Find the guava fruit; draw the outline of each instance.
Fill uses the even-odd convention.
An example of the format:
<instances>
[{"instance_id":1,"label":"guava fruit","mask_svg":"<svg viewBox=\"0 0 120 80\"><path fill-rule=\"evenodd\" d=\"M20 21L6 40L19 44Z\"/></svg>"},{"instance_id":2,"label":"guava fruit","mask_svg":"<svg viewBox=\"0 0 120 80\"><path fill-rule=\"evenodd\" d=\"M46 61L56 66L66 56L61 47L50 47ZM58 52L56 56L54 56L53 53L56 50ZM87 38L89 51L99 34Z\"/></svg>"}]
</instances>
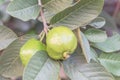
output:
<instances>
[{"instance_id":1,"label":"guava fruit","mask_svg":"<svg viewBox=\"0 0 120 80\"><path fill-rule=\"evenodd\" d=\"M42 50L46 50L46 46L41 42L38 40L34 38L33 38L31 39L30 39L21 47L20 52L20 57L22 62L24 66L27 65L27 64L32 56L38 51Z\"/></svg>"},{"instance_id":2,"label":"guava fruit","mask_svg":"<svg viewBox=\"0 0 120 80\"><path fill-rule=\"evenodd\" d=\"M70 54L72 54L76 48L77 46L77 41L76 37L72 31L72 30L69 29L69 28L62 26L57 26L59 27L55 27L49 31L46 37L46 42L48 55L52 58L56 60L64 60L68 58Z\"/></svg>"}]
</instances>

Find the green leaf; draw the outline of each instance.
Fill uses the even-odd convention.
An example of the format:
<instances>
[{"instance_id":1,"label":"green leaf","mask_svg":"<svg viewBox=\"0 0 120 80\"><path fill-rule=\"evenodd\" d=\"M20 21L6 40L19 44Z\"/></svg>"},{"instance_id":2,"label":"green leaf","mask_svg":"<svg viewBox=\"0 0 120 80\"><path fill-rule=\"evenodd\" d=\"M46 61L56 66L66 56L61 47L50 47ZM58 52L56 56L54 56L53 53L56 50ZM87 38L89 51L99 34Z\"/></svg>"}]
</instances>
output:
<instances>
[{"instance_id":1,"label":"green leaf","mask_svg":"<svg viewBox=\"0 0 120 80\"><path fill-rule=\"evenodd\" d=\"M41 0L42 4L47 4L52 0Z\"/></svg>"},{"instance_id":2,"label":"green leaf","mask_svg":"<svg viewBox=\"0 0 120 80\"><path fill-rule=\"evenodd\" d=\"M104 26L106 22L104 18L102 17L98 17L96 18L92 21L92 22L87 25L91 25L89 26L96 28L100 28L104 27Z\"/></svg>"},{"instance_id":3,"label":"green leaf","mask_svg":"<svg viewBox=\"0 0 120 80\"><path fill-rule=\"evenodd\" d=\"M0 57L0 73L2 76L9 77L17 77L22 75L23 71L23 66L19 56L19 52L22 45L29 39L33 37L35 37L35 35L27 35L25 36L21 36L23 37L19 38L13 42L5 49Z\"/></svg>"},{"instance_id":4,"label":"green leaf","mask_svg":"<svg viewBox=\"0 0 120 80\"><path fill-rule=\"evenodd\" d=\"M99 62L98 59L98 55L96 51L92 48L90 48L90 51L92 59L93 60L97 62Z\"/></svg>"},{"instance_id":5,"label":"green leaf","mask_svg":"<svg viewBox=\"0 0 120 80\"><path fill-rule=\"evenodd\" d=\"M108 38L106 41L98 43L93 43L92 46L94 46L94 47L99 49L103 51L108 53L111 52L119 51L120 49L120 35L118 34L114 35L113 36Z\"/></svg>"},{"instance_id":6,"label":"green leaf","mask_svg":"<svg viewBox=\"0 0 120 80\"><path fill-rule=\"evenodd\" d=\"M95 42L95 43L99 42L103 42L107 39L107 35L106 32L98 29L91 28L89 29L86 31L85 30L85 35L90 42Z\"/></svg>"},{"instance_id":7,"label":"green leaf","mask_svg":"<svg viewBox=\"0 0 120 80\"><path fill-rule=\"evenodd\" d=\"M51 0L50 2L44 5L45 17L48 23L49 23L51 18L56 14L65 9L71 6L73 2L73 0Z\"/></svg>"},{"instance_id":8,"label":"green leaf","mask_svg":"<svg viewBox=\"0 0 120 80\"><path fill-rule=\"evenodd\" d=\"M17 35L10 29L5 26L1 26L0 24L0 38L1 36L0 41L0 50L4 49L12 42L16 39L17 39Z\"/></svg>"},{"instance_id":9,"label":"green leaf","mask_svg":"<svg viewBox=\"0 0 120 80\"><path fill-rule=\"evenodd\" d=\"M60 65L58 62L51 59L49 57L45 51L39 51L41 52L37 52L32 58L29 62L25 69L23 77L23 80L42 80L40 79L45 80L58 80L59 77Z\"/></svg>"},{"instance_id":10,"label":"green leaf","mask_svg":"<svg viewBox=\"0 0 120 80\"><path fill-rule=\"evenodd\" d=\"M105 53L102 53L99 58L100 63L105 67L108 71L117 76L120 76L120 53L113 53L109 54Z\"/></svg>"},{"instance_id":11,"label":"green leaf","mask_svg":"<svg viewBox=\"0 0 120 80\"><path fill-rule=\"evenodd\" d=\"M91 60L94 60L95 61L98 62L98 55L96 52L93 48L91 48L88 46L89 47L89 50L88 51L90 51L89 54L90 55L90 60L89 60L89 63ZM82 52L81 47L77 47L77 49L76 49L76 53L79 53ZM88 44L89 45L89 44Z\"/></svg>"},{"instance_id":12,"label":"green leaf","mask_svg":"<svg viewBox=\"0 0 120 80\"><path fill-rule=\"evenodd\" d=\"M95 62L88 63L87 64L85 59L84 56L79 53L79 54L74 53L71 57L72 58L70 58L63 62L63 65L65 72L70 79L73 80L114 80L113 76L105 70L105 68L99 64Z\"/></svg>"},{"instance_id":13,"label":"green leaf","mask_svg":"<svg viewBox=\"0 0 120 80\"><path fill-rule=\"evenodd\" d=\"M91 51L90 49L90 45L87 39L83 33L81 32L80 34L82 38L82 42L81 40L80 42L82 49L84 55L88 63L89 62L91 62L89 61L93 58L92 57L90 50Z\"/></svg>"},{"instance_id":14,"label":"green leaf","mask_svg":"<svg viewBox=\"0 0 120 80\"><path fill-rule=\"evenodd\" d=\"M9 4L9 5L7 9L9 14L22 20L27 21L31 19L36 19L39 15L40 10L40 6L38 4L38 0L26 0L28 1L24 0L15 0L13 1ZM65 9L66 8L67 8L72 4L73 0L41 0L42 2L42 4L45 10L45 16L48 21L52 16L61 11Z\"/></svg>"},{"instance_id":15,"label":"green leaf","mask_svg":"<svg viewBox=\"0 0 120 80\"><path fill-rule=\"evenodd\" d=\"M85 26L87 23L91 22L91 20L95 19L100 13L103 7L104 1L105 0L80 0L80 2L79 2L75 5L64 10L57 14L51 19L50 24L52 24L52 26L57 26L61 25L69 27L72 29L75 29L80 26L81 28L81 26Z\"/></svg>"},{"instance_id":16,"label":"green leaf","mask_svg":"<svg viewBox=\"0 0 120 80\"><path fill-rule=\"evenodd\" d=\"M22 19L20 20L26 21L32 19L36 19L38 17L40 10L40 6L38 4L38 0L15 0L11 1L11 2L8 6L7 10L10 15L17 18Z\"/></svg>"}]
</instances>

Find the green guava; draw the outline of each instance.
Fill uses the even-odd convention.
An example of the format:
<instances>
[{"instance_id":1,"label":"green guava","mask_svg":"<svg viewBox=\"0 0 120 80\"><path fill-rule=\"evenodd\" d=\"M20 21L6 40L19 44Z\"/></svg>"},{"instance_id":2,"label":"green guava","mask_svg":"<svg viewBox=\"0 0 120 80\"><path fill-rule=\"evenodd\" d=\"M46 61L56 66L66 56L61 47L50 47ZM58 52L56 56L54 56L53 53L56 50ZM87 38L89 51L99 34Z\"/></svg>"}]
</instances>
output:
<instances>
[{"instance_id":1,"label":"green guava","mask_svg":"<svg viewBox=\"0 0 120 80\"><path fill-rule=\"evenodd\" d=\"M64 60L68 58L70 54L71 55L73 53L77 46L77 39L73 32L69 28L62 26L58 26L60 27L55 27L49 31L46 37L47 51L49 56L54 59L57 60Z\"/></svg>"},{"instance_id":2,"label":"green guava","mask_svg":"<svg viewBox=\"0 0 120 80\"><path fill-rule=\"evenodd\" d=\"M20 57L22 62L24 66L27 65L31 57L38 51L42 50L46 50L46 46L41 42L38 40L34 38L33 38L29 40L21 47L20 52Z\"/></svg>"}]
</instances>

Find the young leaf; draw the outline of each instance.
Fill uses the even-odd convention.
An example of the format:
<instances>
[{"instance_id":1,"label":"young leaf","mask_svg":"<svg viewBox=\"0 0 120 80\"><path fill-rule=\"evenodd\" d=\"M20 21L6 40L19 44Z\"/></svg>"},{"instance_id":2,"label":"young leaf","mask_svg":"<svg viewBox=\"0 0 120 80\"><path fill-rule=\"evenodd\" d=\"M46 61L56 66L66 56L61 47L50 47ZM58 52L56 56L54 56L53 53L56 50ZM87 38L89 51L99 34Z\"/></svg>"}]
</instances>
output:
<instances>
[{"instance_id":1,"label":"young leaf","mask_svg":"<svg viewBox=\"0 0 120 80\"><path fill-rule=\"evenodd\" d=\"M31 59L26 67L24 71L23 78L23 80L58 80L59 76L60 64L58 62L51 59L49 57L45 51L40 51L36 53Z\"/></svg>"},{"instance_id":2,"label":"young leaf","mask_svg":"<svg viewBox=\"0 0 120 80\"><path fill-rule=\"evenodd\" d=\"M35 37L35 35L28 35L24 36L21 36L23 37L19 38L13 42L5 49L0 57L0 73L2 76L9 77L17 77L22 75L23 70L23 66L20 59L19 54L20 49L23 44L29 39L33 37Z\"/></svg>"},{"instance_id":3,"label":"young leaf","mask_svg":"<svg viewBox=\"0 0 120 80\"><path fill-rule=\"evenodd\" d=\"M107 35L106 32L98 29L92 28L88 29L86 32L85 30L85 35L90 42L95 42L95 43L99 42L103 42L107 39Z\"/></svg>"},{"instance_id":4,"label":"young leaf","mask_svg":"<svg viewBox=\"0 0 120 80\"><path fill-rule=\"evenodd\" d=\"M79 54L75 53L71 56L72 57L63 62L63 65L65 72L71 80L115 80L111 74L106 71L104 67L97 63L96 62L86 63L84 56L79 53L77 53Z\"/></svg>"},{"instance_id":5,"label":"young leaf","mask_svg":"<svg viewBox=\"0 0 120 80\"><path fill-rule=\"evenodd\" d=\"M5 26L1 26L0 24L0 38L1 36L0 41L0 50L4 49L12 42L16 39L17 39L17 35L11 30Z\"/></svg>"},{"instance_id":6,"label":"young leaf","mask_svg":"<svg viewBox=\"0 0 120 80\"><path fill-rule=\"evenodd\" d=\"M109 54L105 53L102 53L99 58L100 63L105 67L108 71L117 76L120 76L120 53L113 53Z\"/></svg>"},{"instance_id":7,"label":"young leaf","mask_svg":"<svg viewBox=\"0 0 120 80\"><path fill-rule=\"evenodd\" d=\"M92 46L94 46L94 47L99 49L105 52L109 52L107 53L112 52L114 52L120 50L120 35L118 34L114 35L113 36L108 38L106 41L98 43L93 43Z\"/></svg>"},{"instance_id":8,"label":"young leaf","mask_svg":"<svg viewBox=\"0 0 120 80\"><path fill-rule=\"evenodd\" d=\"M104 27L104 26L106 22L104 18L102 17L98 17L96 18L92 21L92 22L87 25L91 25L89 26L96 28L100 28Z\"/></svg>"},{"instance_id":9,"label":"young leaf","mask_svg":"<svg viewBox=\"0 0 120 80\"><path fill-rule=\"evenodd\" d=\"M72 29L75 29L80 26L80 27L83 26L84 26L92 20L96 18L100 13L103 7L104 1L105 0L80 0L80 2L79 2L75 5L64 10L57 14L52 18L50 22L53 26L57 26L61 25L69 27Z\"/></svg>"}]
</instances>

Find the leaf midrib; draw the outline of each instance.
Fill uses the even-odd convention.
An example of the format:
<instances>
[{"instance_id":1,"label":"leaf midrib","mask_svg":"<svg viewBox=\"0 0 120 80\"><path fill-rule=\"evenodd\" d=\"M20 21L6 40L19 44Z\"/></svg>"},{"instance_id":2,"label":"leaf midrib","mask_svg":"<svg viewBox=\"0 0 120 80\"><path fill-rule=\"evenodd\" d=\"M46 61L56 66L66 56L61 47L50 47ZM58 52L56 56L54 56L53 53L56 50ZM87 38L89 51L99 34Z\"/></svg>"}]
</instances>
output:
<instances>
[{"instance_id":1,"label":"leaf midrib","mask_svg":"<svg viewBox=\"0 0 120 80\"><path fill-rule=\"evenodd\" d=\"M84 4L84 5L78 8L77 8L72 12L66 16L55 23L55 24L60 22L66 18L70 15L77 11L77 10L81 9L86 6L90 4L91 4L91 2L95 1L93 0L89 0L89 2ZM78 2L78 4L79 4L79 3ZM73 5L73 7L74 7L74 6ZM68 8L67 7L67 9L68 9Z\"/></svg>"},{"instance_id":2,"label":"leaf midrib","mask_svg":"<svg viewBox=\"0 0 120 80\"><path fill-rule=\"evenodd\" d=\"M12 12L17 12L23 10L25 10L31 8L38 6L37 4L35 5L24 8L22 8L18 10L9 10L7 11L14 13Z\"/></svg>"},{"instance_id":3,"label":"leaf midrib","mask_svg":"<svg viewBox=\"0 0 120 80\"><path fill-rule=\"evenodd\" d=\"M33 79L36 80L36 78L41 71L43 67L49 59L48 56L47 58L41 67L38 73L37 73L35 78Z\"/></svg>"},{"instance_id":4,"label":"leaf midrib","mask_svg":"<svg viewBox=\"0 0 120 80\"><path fill-rule=\"evenodd\" d=\"M113 60L111 59L99 58L97 59L109 62L119 62L120 64L120 59L119 61L114 59Z\"/></svg>"},{"instance_id":5,"label":"leaf midrib","mask_svg":"<svg viewBox=\"0 0 120 80\"><path fill-rule=\"evenodd\" d=\"M9 70L10 68L16 61L19 57L19 54L16 58L15 56L15 60L14 58L13 61L9 64L11 65L7 67L5 71L3 71L3 73Z\"/></svg>"},{"instance_id":6,"label":"leaf midrib","mask_svg":"<svg viewBox=\"0 0 120 80\"><path fill-rule=\"evenodd\" d=\"M49 60L50 60L48 56L47 59L44 63L40 69L40 71L39 71L34 79L35 80L36 80L36 78L41 71L43 67L48 61Z\"/></svg>"}]
</instances>

